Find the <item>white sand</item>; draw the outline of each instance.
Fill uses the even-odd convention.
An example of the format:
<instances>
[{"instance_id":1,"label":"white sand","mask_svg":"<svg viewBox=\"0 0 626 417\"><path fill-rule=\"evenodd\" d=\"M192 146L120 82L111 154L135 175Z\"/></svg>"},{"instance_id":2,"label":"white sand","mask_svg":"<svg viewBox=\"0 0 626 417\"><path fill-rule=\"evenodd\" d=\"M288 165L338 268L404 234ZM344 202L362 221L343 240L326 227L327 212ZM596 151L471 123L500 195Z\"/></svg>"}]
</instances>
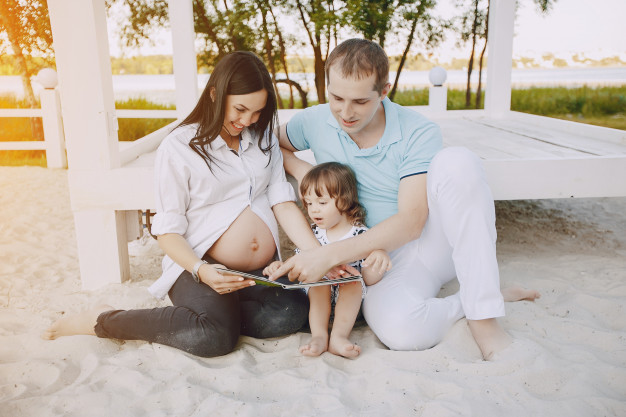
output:
<instances>
[{"instance_id":1,"label":"white sand","mask_svg":"<svg viewBox=\"0 0 626 417\"><path fill-rule=\"evenodd\" d=\"M498 203L499 255L503 286L517 283L540 290L543 295L538 301L507 304L507 317L500 321L517 341L494 362L483 362L464 320L459 321L441 344L424 352L395 352L387 350L364 324L354 330L353 338L364 350L357 360L347 360L327 353L316 359L299 356L298 347L308 336L303 333L273 340L242 339L234 352L221 358L201 359L161 345L133 341L124 343L87 336L64 337L55 341L42 341L38 335L64 312L76 312L103 301L124 309L160 305L145 290L160 271L159 256L131 257L133 281L90 292L81 291L73 219L69 204L66 172L33 167L0 169L0 416L159 416L164 415L237 416L406 416L625 416L626 412L626 198ZM454 284L442 292L454 291Z\"/></svg>"}]
</instances>

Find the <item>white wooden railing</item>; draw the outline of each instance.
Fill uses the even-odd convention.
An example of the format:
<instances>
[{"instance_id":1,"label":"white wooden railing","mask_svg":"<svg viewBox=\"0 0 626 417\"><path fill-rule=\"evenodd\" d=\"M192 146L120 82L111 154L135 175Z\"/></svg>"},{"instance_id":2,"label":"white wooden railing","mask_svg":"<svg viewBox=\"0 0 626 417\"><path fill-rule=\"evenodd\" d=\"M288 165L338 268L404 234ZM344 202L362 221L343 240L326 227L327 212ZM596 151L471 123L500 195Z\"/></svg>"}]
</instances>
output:
<instances>
[{"instance_id":1,"label":"white wooden railing","mask_svg":"<svg viewBox=\"0 0 626 417\"><path fill-rule=\"evenodd\" d=\"M43 124L44 141L0 141L0 150L42 150L46 151L47 166L50 168L67 168L67 160L65 150L65 144L59 95L56 89L57 81L56 72L51 69L42 69L37 76L36 81L45 87L40 94L41 109L0 109L0 117L41 117Z\"/></svg>"}]
</instances>

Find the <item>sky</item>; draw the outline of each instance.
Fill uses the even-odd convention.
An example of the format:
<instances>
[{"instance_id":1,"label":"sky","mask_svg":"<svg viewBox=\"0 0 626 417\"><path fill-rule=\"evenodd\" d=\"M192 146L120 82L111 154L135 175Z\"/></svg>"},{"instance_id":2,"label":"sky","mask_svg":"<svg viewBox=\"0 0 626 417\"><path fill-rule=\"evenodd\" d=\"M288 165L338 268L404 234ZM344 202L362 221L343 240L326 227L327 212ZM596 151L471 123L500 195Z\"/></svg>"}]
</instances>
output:
<instances>
[{"instance_id":1,"label":"sky","mask_svg":"<svg viewBox=\"0 0 626 417\"><path fill-rule=\"evenodd\" d=\"M624 21L626 14L626 0L557 0L548 15L543 15L538 12L533 0L518 0L519 6L516 19L513 52L514 56L539 56L544 53L552 53L558 56L563 54L582 53L591 58L598 58L617 55L626 56L626 25ZM159 46L144 46L141 50L141 54L171 54L170 34L165 32L154 36ZM460 50L455 47L454 41L450 40L436 50L435 55L444 62L453 56L464 57L467 53L467 48ZM439 0L435 13L447 18L455 14L455 0ZM110 50L114 57L122 54L114 33L110 33ZM388 45L388 54L399 54L402 50L396 51ZM109 24L110 32L114 31L114 24Z\"/></svg>"}]
</instances>

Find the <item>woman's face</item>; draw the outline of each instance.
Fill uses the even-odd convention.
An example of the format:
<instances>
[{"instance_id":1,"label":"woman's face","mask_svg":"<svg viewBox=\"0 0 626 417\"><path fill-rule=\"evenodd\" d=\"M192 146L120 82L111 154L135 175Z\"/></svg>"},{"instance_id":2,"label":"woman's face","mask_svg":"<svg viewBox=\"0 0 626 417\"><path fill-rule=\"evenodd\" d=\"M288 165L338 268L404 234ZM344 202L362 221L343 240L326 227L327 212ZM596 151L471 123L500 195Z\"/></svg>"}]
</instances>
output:
<instances>
[{"instance_id":1,"label":"woman's face","mask_svg":"<svg viewBox=\"0 0 626 417\"><path fill-rule=\"evenodd\" d=\"M258 120L266 104L268 95L267 90L263 89L252 93L241 95L228 95L226 98L226 103L225 116L223 126L232 137L239 135L244 128L249 126Z\"/></svg>"}]
</instances>

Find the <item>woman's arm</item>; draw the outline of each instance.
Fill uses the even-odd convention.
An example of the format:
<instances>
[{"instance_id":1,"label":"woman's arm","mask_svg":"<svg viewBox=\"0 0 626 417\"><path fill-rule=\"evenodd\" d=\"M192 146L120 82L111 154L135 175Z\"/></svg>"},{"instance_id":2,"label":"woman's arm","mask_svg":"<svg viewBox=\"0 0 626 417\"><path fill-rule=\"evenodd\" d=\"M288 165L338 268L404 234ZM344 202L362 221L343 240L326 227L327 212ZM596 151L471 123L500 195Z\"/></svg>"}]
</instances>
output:
<instances>
[{"instance_id":1,"label":"woman's arm","mask_svg":"<svg viewBox=\"0 0 626 417\"><path fill-rule=\"evenodd\" d=\"M301 249L310 249L320 246L312 231L310 226L298 206L292 201L287 201L273 206L272 209L277 220L287 235L296 246Z\"/></svg>"}]
</instances>

